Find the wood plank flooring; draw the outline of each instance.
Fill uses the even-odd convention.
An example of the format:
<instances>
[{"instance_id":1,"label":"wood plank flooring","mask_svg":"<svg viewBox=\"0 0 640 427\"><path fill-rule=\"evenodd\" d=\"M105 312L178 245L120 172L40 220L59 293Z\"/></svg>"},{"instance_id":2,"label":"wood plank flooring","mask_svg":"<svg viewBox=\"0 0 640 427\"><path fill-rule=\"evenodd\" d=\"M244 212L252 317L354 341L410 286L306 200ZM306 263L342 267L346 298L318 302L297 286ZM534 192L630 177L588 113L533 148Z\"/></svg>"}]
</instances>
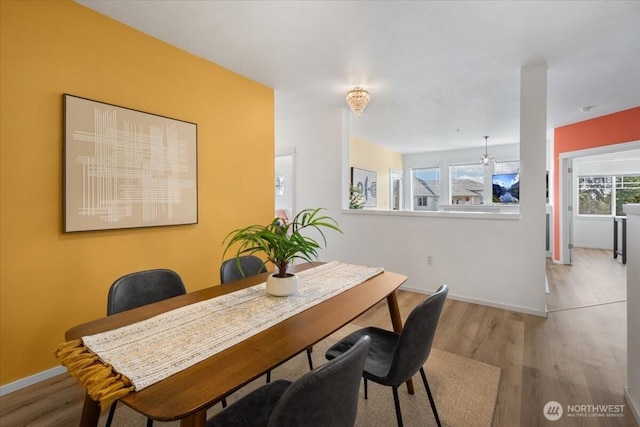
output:
<instances>
[{"instance_id":1,"label":"wood plank flooring","mask_svg":"<svg viewBox=\"0 0 640 427\"><path fill-rule=\"evenodd\" d=\"M626 268L607 251L576 248L574 266L556 265L548 261L547 271L550 288L548 307L553 307L547 319L494 308L450 300L445 305L434 344L436 348L485 362L503 368L494 422L495 427L528 426L612 426L638 427L627 406L623 417L563 417L554 423L545 419L543 409L546 402L553 400L565 405L626 405L623 395L623 388L626 383ZM81 409L83 393L73 380L61 376L0 398L0 427L29 426L76 426ZM353 322L362 326L375 325L389 329L390 321L386 302L382 302ZM405 317L417 303L425 299L425 295L401 291L398 300L401 312ZM421 387L416 387L418 393L424 393Z\"/></svg>"},{"instance_id":2,"label":"wood plank flooring","mask_svg":"<svg viewBox=\"0 0 640 427\"><path fill-rule=\"evenodd\" d=\"M551 295L547 300L548 311L555 311L613 302L626 301L626 267L621 262L621 256L614 260L612 250L575 248L574 253L574 261L572 266L554 264L548 260L547 273Z\"/></svg>"}]
</instances>

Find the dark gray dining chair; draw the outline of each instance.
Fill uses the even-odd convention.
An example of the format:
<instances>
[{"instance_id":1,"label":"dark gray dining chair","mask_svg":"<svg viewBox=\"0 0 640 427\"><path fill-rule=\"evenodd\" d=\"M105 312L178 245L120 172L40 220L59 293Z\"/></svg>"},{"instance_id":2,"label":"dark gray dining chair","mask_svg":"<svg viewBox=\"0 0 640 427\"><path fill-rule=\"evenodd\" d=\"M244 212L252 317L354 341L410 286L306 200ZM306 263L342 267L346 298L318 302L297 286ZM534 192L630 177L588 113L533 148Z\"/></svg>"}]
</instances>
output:
<instances>
[{"instance_id":1,"label":"dark gray dining chair","mask_svg":"<svg viewBox=\"0 0 640 427\"><path fill-rule=\"evenodd\" d=\"M186 294L186 290L181 278L176 272L166 269L155 269L131 273L117 279L111 286L108 293L107 311L107 315L111 315L180 295Z\"/></svg>"},{"instance_id":2,"label":"dark gray dining chair","mask_svg":"<svg viewBox=\"0 0 640 427\"><path fill-rule=\"evenodd\" d=\"M223 262L220 269L220 276L221 284L225 284L235 280L237 280L266 272L265 262L252 254L228 259ZM311 371L313 370L312 351L312 346L306 349L308 363ZM270 382L271 376L271 371L267 371L267 383Z\"/></svg>"},{"instance_id":3,"label":"dark gray dining chair","mask_svg":"<svg viewBox=\"0 0 640 427\"><path fill-rule=\"evenodd\" d=\"M423 367L429 356L439 319L448 291L447 285L442 285L434 294L414 308L407 318L401 333L397 333L374 327L367 327L354 332L343 339L328 349L326 356L329 361L348 351L362 336L367 335L371 337L371 344L363 372L364 381L365 399L367 398L367 379L379 384L392 387L398 426L403 427L401 411L398 396L398 387L410 379L415 373L420 372L437 425L441 426L436 407Z\"/></svg>"},{"instance_id":4,"label":"dark gray dining chair","mask_svg":"<svg viewBox=\"0 0 640 427\"><path fill-rule=\"evenodd\" d=\"M349 350L314 370L305 374L293 383L285 380L278 380L263 386L244 397L207 421L207 427L352 427L356 420L360 379L370 342L369 337L361 337Z\"/></svg>"},{"instance_id":5,"label":"dark gray dining chair","mask_svg":"<svg viewBox=\"0 0 640 427\"><path fill-rule=\"evenodd\" d=\"M245 255L247 256L233 257L222 262L220 269L220 279L222 284L259 274L264 273L267 271L264 261L253 255Z\"/></svg>"},{"instance_id":6,"label":"dark gray dining chair","mask_svg":"<svg viewBox=\"0 0 640 427\"><path fill-rule=\"evenodd\" d=\"M181 278L176 272L166 269L156 269L131 273L121 277L112 284L108 292L107 315L111 315L177 296L185 294L186 290ZM117 403L117 400L110 408L106 424L106 427L110 426L113 420ZM147 418L147 427L153 426L153 419Z\"/></svg>"}]
</instances>

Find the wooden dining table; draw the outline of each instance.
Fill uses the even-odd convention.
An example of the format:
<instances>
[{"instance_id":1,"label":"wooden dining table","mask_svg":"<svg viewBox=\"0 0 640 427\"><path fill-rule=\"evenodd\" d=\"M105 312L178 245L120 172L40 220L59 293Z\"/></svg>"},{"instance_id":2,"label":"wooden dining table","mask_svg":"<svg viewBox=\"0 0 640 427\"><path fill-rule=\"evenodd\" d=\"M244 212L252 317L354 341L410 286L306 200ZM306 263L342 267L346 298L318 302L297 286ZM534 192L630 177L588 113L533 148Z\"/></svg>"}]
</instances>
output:
<instances>
[{"instance_id":1,"label":"wooden dining table","mask_svg":"<svg viewBox=\"0 0 640 427\"><path fill-rule=\"evenodd\" d=\"M180 426L206 426L206 410L235 391L325 338L386 298L394 331L399 332L403 327L396 297L396 289L406 281L406 276L386 271L356 286L326 300L188 368L140 391L131 393L121 398L121 402L149 418L160 421L180 420ZM68 330L64 336L68 341L129 325L175 309L246 288L264 282L270 272L226 284L211 287L82 324ZM100 404L86 394L79 426L97 426L100 415ZM311 264L294 266L294 272L310 268ZM413 394L413 385L408 381L409 392Z\"/></svg>"}]
</instances>

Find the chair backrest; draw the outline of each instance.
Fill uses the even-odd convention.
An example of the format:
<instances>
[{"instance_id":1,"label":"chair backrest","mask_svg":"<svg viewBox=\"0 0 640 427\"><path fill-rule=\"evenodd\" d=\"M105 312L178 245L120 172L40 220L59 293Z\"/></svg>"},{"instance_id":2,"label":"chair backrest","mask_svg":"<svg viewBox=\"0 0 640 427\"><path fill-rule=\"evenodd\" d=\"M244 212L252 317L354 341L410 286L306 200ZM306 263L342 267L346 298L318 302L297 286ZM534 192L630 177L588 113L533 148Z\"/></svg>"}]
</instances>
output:
<instances>
[{"instance_id":1,"label":"chair backrest","mask_svg":"<svg viewBox=\"0 0 640 427\"><path fill-rule=\"evenodd\" d=\"M121 277L112 284L109 290L107 308L107 315L110 315L180 295L185 294L186 290L182 280L176 272L166 269L155 269L131 273Z\"/></svg>"},{"instance_id":2,"label":"chair backrest","mask_svg":"<svg viewBox=\"0 0 640 427\"><path fill-rule=\"evenodd\" d=\"M236 257L225 260L222 264L220 270L220 276L221 284L223 284L236 280L266 272L267 270L262 260L256 256L250 255Z\"/></svg>"},{"instance_id":3,"label":"chair backrest","mask_svg":"<svg viewBox=\"0 0 640 427\"><path fill-rule=\"evenodd\" d=\"M274 409L269 420L268 427L291 427L295 426L316 427L352 427L356 420L360 382L371 339L365 335L358 340L348 351L301 377L290 386L279 400Z\"/></svg>"},{"instance_id":4,"label":"chair backrest","mask_svg":"<svg viewBox=\"0 0 640 427\"><path fill-rule=\"evenodd\" d=\"M441 312L448 293L448 285L441 285L436 292L413 309L409 315L402 329L387 378L388 384L393 385L399 385L411 378L424 364L429 356Z\"/></svg>"}]
</instances>

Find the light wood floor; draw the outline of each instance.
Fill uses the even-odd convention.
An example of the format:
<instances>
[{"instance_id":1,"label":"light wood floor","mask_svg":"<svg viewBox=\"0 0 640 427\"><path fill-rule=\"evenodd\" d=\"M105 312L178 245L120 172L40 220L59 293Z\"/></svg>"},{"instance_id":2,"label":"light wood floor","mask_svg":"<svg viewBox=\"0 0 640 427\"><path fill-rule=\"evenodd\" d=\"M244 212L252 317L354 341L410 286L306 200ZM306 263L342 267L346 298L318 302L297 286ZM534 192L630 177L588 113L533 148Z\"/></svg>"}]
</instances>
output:
<instances>
[{"instance_id":1,"label":"light wood floor","mask_svg":"<svg viewBox=\"0 0 640 427\"><path fill-rule=\"evenodd\" d=\"M625 267L613 259L610 251L576 249L574 266L547 264L547 273L551 292L547 301L550 311L547 319L448 299L442 315L434 344L436 348L485 362L502 368L502 377L494 423L495 427L528 426L621 426L637 427L628 408L622 418L563 418L555 422L546 421L542 411L546 402L553 400L562 404L597 405L626 405L622 390L626 382L626 280ZM61 376L0 398L0 425L4 427L25 426L76 426L81 409L83 393L73 380ZM389 327L390 321L386 303L381 303L354 322L360 325ZM427 297L419 294L401 291L398 297L401 312L406 316L417 303ZM418 381L415 386L418 393L423 392Z\"/></svg>"},{"instance_id":2,"label":"light wood floor","mask_svg":"<svg viewBox=\"0 0 640 427\"><path fill-rule=\"evenodd\" d=\"M626 267L621 264L621 256L614 260L612 251L595 249L575 248L574 253L574 261L571 267L553 263L549 261L547 265L547 275L551 293L547 301L548 311L556 311L606 303L626 301Z\"/></svg>"}]
</instances>

